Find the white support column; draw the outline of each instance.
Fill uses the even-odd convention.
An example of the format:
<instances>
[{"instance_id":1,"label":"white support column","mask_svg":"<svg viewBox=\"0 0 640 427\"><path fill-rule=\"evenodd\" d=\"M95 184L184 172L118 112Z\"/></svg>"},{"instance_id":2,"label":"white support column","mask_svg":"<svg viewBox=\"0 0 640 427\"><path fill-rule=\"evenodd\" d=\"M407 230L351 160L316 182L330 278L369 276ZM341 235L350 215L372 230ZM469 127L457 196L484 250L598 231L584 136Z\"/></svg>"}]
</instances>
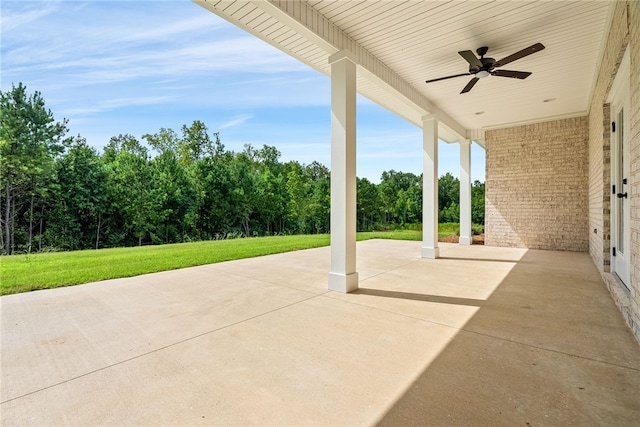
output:
<instances>
[{"instance_id":1,"label":"white support column","mask_svg":"<svg viewBox=\"0 0 640 427\"><path fill-rule=\"evenodd\" d=\"M460 150L460 198L459 202L460 208L460 229L459 244L464 245L472 245L471 214L471 140L459 140Z\"/></svg>"},{"instance_id":2,"label":"white support column","mask_svg":"<svg viewBox=\"0 0 640 427\"><path fill-rule=\"evenodd\" d=\"M439 254L438 239L438 120L432 115L423 116L423 233L422 258L438 258Z\"/></svg>"},{"instance_id":3,"label":"white support column","mask_svg":"<svg viewBox=\"0 0 640 427\"><path fill-rule=\"evenodd\" d=\"M342 292L350 292L358 289L358 275L356 271L356 83L356 60L349 52L341 51L329 57L331 68L331 227L331 263L328 284L330 290Z\"/></svg>"}]
</instances>

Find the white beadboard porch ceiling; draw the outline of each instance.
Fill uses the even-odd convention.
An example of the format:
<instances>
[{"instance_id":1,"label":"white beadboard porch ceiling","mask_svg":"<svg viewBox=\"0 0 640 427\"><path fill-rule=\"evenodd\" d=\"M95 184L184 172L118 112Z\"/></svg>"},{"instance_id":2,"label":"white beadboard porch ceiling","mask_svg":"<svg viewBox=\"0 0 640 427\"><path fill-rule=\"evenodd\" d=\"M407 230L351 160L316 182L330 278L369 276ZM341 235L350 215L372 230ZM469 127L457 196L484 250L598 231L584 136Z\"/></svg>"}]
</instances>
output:
<instances>
[{"instance_id":1,"label":"white beadboard porch ceiling","mask_svg":"<svg viewBox=\"0 0 640 427\"><path fill-rule=\"evenodd\" d=\"M463 138L481 139L485 129L567 116L586 114L603 48L604 35L608 28L613 1L480 1L320 0L296 1L262 0L194 0L202 6L325 74L330 75L329 56L341 50L350 50L358 60L357 92L419 126L424 114L435 114L440 121L441 137L450 142ZM473 76L468 76L427 84L425 80L468 72L468 64L457 52L489 46L488 56L498 60L538 42L544 44L546 49L506 65L503 69L533 72L526 80L490 76L479 81L470 93L459 93Z\"/></svg>"}]
</instances>

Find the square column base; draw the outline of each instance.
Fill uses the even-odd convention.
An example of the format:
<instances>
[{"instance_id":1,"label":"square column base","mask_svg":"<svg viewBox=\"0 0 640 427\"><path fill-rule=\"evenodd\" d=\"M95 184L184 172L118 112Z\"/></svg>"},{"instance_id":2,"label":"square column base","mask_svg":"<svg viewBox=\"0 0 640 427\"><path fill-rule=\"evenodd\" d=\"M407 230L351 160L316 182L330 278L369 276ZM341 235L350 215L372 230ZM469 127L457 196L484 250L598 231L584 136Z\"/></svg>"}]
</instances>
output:
<instances>
[{"instance_id":1,"label":"square column base","mask_svg":"<svg viewBox=\"0 0 640 427\"><path fill-rule=\"evenodd\" d=\"M439 257L439 249L438 247L432 248L426 247L422 247L422 258L424 258L435 259Z\"/></svg>"},{"instance_id":2,"label":"square column base","mask_svg":"<svg viewBox=\"0 0 640 427\"><path fill-rule=\"evenodd\" d=\"M472 238L470 237L464 237L460 236L459 239L459 244L462 245L471 245L472 243Z\"/></svg>"},{"instance_id":3,"label":"square column base","mask_svg":"<svg viewBox=\"0 0 640 427\"><path fill-rule=\"evenodd\" d=\"M334 291L345 293L352 292L358 289L358 273L354 272L346 275L337 273L329 273L328 282L328 289Z\"/></svg>"}]
</instances>

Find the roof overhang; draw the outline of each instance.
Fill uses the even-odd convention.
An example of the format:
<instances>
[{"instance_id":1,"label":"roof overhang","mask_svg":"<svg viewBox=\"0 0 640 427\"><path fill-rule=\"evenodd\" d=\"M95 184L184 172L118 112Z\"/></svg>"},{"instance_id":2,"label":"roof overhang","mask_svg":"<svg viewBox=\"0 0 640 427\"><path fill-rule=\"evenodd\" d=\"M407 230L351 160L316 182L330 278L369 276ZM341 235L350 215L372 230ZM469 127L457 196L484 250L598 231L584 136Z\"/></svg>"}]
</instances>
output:
<instances>
[{"instance_id":1,"label":"roof overhang","mask_svg":"<svg viewBox=\"0 0 640 427\"><path fill-rule=\"evenodd\" d=\"M324 74L330 76L329 56L341 51L348 51L358 64L357 90L363 96L421 128L424 116L431 115L438 119L440 138L447 142L471 139L483 145L485 129L586 114L613 2L584 1L566 2L444 2L438 1L404 2L361 0L348 1L326 0L292 1L260 0L193 0L198 4ZM436 84L425 84L424 80L464 72L468 66L456 52L489 45L491 56L499 59L536 42L542 42L547 49L518 61L507 68L533 72L527 80L506 79L493 76L483 80L469 93L459 94L466 82L464 78L441 81Z\"/></svg>"}]
</instances>

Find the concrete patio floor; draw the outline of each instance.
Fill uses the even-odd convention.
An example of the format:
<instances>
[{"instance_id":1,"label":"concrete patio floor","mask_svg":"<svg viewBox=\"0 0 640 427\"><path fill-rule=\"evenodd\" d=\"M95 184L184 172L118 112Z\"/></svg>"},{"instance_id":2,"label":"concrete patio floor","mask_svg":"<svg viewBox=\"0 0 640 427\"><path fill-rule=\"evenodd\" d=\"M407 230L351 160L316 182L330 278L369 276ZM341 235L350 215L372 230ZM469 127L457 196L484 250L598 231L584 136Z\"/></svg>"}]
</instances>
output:
<instances>
[{"instance_id":1,"label":"concrete patio floor","mask_svg":"<svg viewBox=\"0 0 640 427\"><path fill-rule=\"evenodd\" d=\"M441 244L441 260L420 259L420 243L376 240L357 243L360 290L349 295L326 291L330 248L322 248L56 289L1 297L1 425L492 425L638 425L640 421L640 347L628 330L587 254L448 244Z\"/></svg>"}]
</instances>

